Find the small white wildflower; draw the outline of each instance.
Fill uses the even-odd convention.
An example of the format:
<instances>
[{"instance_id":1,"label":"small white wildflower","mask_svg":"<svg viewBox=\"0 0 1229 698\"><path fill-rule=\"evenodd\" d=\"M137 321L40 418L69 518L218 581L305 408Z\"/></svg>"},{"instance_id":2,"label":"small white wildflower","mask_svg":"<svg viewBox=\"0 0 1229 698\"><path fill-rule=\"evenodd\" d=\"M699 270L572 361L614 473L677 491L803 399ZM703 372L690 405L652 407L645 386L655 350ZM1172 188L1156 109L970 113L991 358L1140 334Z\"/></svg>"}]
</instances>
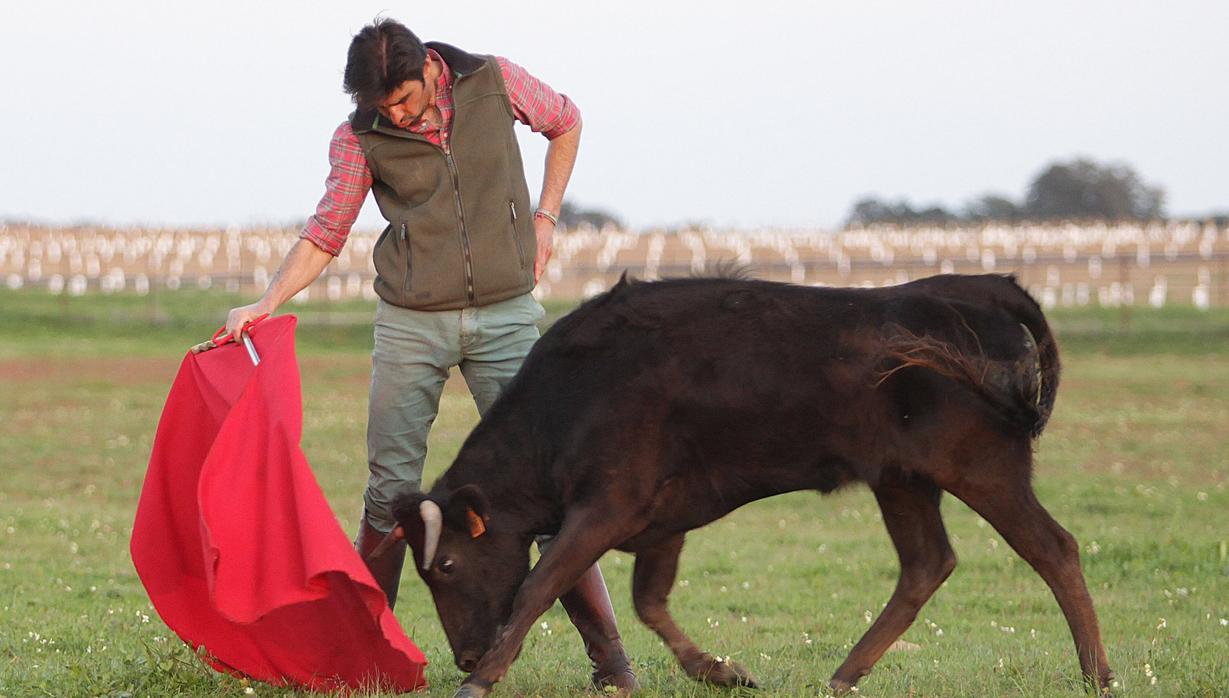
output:
<instances>
[{"instance_id":1,"label":"small white wildflower","mask_svg":"<svg viewBox=\"0 0 1229 698\"><path fill-rule=\"evenodd\" d=\"M1207 492L1199 491L1196 496L1198 501L1207 501L1208 497Z\"/></svg>"},{"instance_id":2,"label":"small white wildflower","mask_svg":"<svg viewBox=\"0 0 1229 698\"><path fill-rule=\"evenodd\" d=\"M719 590L721 593L725 593L728 591L727 587L723 585L724 586L721 586Z\"/></svg>"},{"instance_id":3,"label":"small white wildflower","mask_svg":"<svg viewBox=\"0 0 1229 698\"><path fill-rule=\"evenodd\" d=\"M746 616L741 616L741 622L746 623L748 619L747 618Z\"/></svg>"},{"instance_id":4,"label":"small white wildflower","mask_svg":"<svg viewBox=\"0 0 1229 698\"><path fill-rule=\"evenodd\" d=\"M1219 618L1219 622L1221 626L1229 626L1229 619L1223 618Z\"/></svg>"},{"instance_id":5,"label":"small white wildflower","mask_svg":"<svg viewBox=\"0 0 1229 698\"><path fill-rule=\"evenodd\" d=\"M679 586L682 587L688 587L690 583L689 580L684 579L679 581Z\"/></svg>"},{"instance_id":6,"label":"small white wildflower","mask_svg":"<svg viewBox=\"0 0 1229 698\"><path fill-rule=\"evenodd\" d=\"M249 686L244 689L244 694L247 695L252 695L256 692L254 688L250 686Z\"/></svg>"},{"instance_id":7,"label":"small white wildflower","mask_svg":"<svg viewBox=\"0 0 1229 698\"><path fill-rule=\"evenodd\" d=\"M863 615L864 619L867 624L871 623L873 616L872 612L870 610L866 610Z\"/></svg>"},{"instance_id":8,"label":"small white wildflower","mask_svg":"<svg viewBox=\"0 0 1229 698\"><path fill-rule=\"evenodd\" d=\"M1167 622L1165 618L1160 618L1158 623L1156 627L1157 630L1163 629L1167 627Z\"/></svg>"},{"instance_id":9,"label":"small white wildflower","mask_svg":"<svg viewBox=\"0 0 1229 698\"><path fill-rule=\"evenodd\" d=\"M543 630L548 630L549 626L548 622L544 621L540 623L540 628Z\"/></svg>"},{"instance_id":10,"label":"small white wildflower","mask_svg":"<svg viewBox=\"0 0 1229 698\"><path fill-rule=\"evenodd\" d=\"M750 586L749 582L745 581L741 583L741 588L745 590L750 588Z\"/></svg>"},{"instance_id":11,"label":"small white wildflower","mask_svg":"<svg viewBox=\"0 0 1229 698\"><path fill-rule=\"evenodd\" d=\"M936 636L943 636L943 630L940 628L935 631Z\"/></svg>"},{"instance_id":12,"label":"small white wildflower","mask_svg":"<svg viewBox=\"0 0 1229 698\"><path fill-rule=\"evenodd\" d=\"M1157 677L1153 675L1150 679L1150 685L1156 685L1157 683Z\"/></svg>"},{"instance_id":13,"label":"small white wildflower","mask_svg":"<svg viewBox=\"0 0 1229 698\"><path fill-rule=\"evenodd\" d=\"M1089 555L1094 555L1098 554L1101 550L1101 546L1097 541L1093 540L1086 546L1086 550Z\"/></svg>"}]
</instances>

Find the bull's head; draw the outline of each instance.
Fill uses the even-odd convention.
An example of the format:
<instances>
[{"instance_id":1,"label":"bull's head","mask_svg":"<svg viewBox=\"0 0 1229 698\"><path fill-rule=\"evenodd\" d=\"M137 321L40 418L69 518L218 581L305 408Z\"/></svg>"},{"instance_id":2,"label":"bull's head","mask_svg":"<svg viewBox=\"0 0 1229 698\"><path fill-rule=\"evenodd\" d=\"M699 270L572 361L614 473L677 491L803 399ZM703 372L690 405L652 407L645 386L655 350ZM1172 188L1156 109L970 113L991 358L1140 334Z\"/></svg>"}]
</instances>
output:
<instances>
[{"instance_id":1,"label":"bull's head","mask_svg":"<svg viewBox=\"0 0 1229 698\"><path fill-rule=\"evenodd\" d=\"M467 485L455 491L444 500L419 493L400 496L394 503L393 512L398 524L386 540L371 555L376 556L393 541L403 538L408 542L419 574L429 588L458 667L470 672L492 644L498 628L510 618L513 599L529 568L529 538L500 527L500 520L492 521L489 501L476 485Z\"/></svg>"}]
</instances>

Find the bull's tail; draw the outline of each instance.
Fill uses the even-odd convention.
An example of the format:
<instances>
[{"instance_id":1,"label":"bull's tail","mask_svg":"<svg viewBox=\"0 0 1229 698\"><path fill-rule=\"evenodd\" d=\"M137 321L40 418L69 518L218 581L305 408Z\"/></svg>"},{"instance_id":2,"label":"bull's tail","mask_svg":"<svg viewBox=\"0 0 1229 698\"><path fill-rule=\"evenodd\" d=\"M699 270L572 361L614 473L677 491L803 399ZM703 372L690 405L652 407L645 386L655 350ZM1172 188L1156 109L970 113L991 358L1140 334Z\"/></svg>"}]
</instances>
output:
<instances>
[{"instance_id":1,"label":"bull's tail","mask_svg":"<svg viewBox=\"0 0 1229 698\"><path fill-rule=\"evenodd\" d=\"M1060 371L1057 344L1038 305L1011 277L993 277L1004 282L978 291L989 295L992 302L1015 321L1015 326L1007 331L1016 333L1019 339L1010 355L992 358L983 351L977 333L965 324L966 332L951 338L917 334L897 323L886 327L884 353L886 370L880 373L878 385L896 372L909 367L923 368L965 384L981 396L1010 422L1025 430L1034 438L1040 435L1052 412L1056 397Z\"/></svg>"},{"instance_id":2,"label":"bull's tail","mask_svg":"<svg viewBox=\"0 0 1229 698\"><path fill-rule=\"evenodd\" d=\"M1056 399L1061 370L1061 364L1057 342L1038 303L1012 276L1007 276L1001 293L995 295L1000 306L1014 317L1030 334L1034 345L1036 380L1035 418L1031 424L1030 434L1035 438L1041 434L1051 415Z\"/></svg>"}]
</instances>

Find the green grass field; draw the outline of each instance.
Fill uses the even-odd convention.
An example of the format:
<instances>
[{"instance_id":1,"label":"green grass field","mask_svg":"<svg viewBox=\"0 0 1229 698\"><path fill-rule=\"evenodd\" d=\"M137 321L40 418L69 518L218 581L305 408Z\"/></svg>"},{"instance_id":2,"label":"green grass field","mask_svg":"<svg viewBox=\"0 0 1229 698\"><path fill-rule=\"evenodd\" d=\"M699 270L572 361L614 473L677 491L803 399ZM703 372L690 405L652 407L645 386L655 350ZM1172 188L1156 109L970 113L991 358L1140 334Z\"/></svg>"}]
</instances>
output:
<instances>
[{"instance_id":1,"label":"green grass field","mask_svg":"<svg viewBox=\"0 0 1229 698\"><path fill-rule=\"evenodd\" d=\"M161 406L186 347L212 333L236 299L219 294L69 298L0 291L0 696L294 695L293 691L212 673L158 620L126 552L132 519ZM1077 537L1121 695L1229 696L1229 311L1135 310L1126 318L1118 311L1069 310L1051 314L1062 340L1066 370L1055 413L1038 447L1036 485L1043 503ZM689 536L671 606L681 625L706 649L739 660L758 676L764 688L739 695L824 695L827 679L887 599L896 581L897 562L870 492L854 487L828 497L802 492L757 503ZM903 638L919 648L887 654L860 686L862 696L1079 695L1083 690L1068 629L1047 587L982 520L948 496L943 507L960 564ZM299 350L305 396L304 448L345 531L353 532L365 479L364 427L370 344L369 305L289 306L300 315ZM560 696L581 694L589 676L582 649L561 608L543 617L496 695ZM632 557L612 552L602 562L646 696L723 696L731 693L687 680L659 639L635 620L628 590ZM409 569L396 615L430 660L431 696L449 696L464 676L454 666L428 594ZM477 416L462 381L450 381L431 445L428 482L448 465Z\"/></svg>"}]
</instances>

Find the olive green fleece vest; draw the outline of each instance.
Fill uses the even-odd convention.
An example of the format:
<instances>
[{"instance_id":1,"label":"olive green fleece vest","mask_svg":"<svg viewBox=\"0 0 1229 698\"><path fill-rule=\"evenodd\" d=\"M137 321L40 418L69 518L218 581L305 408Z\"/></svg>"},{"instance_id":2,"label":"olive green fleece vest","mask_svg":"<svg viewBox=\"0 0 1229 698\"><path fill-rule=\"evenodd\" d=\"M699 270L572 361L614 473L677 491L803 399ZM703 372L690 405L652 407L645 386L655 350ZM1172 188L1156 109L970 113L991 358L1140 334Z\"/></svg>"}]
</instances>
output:
<instances>
[{"instance_id":1,"label":"olive green fleece vest","mask_svg":"<svg viewBox=\"0 0 1229 698\"><path fill-rule=\"evenodd\" d=\"M536 247L528 189L514 128L515 118L498 63L493 57L473 55L447 45L433 42L426 45L438 52L453 72L453 112L448 151L418 135L397 127L374 111L356 111L350 119L374 178L373 192L382 215L389 223L374 247L375 291L385 302L420 310L444 310L486 305L529 292L534 287L533 266Z\"/></svg>"}]
</instances>

